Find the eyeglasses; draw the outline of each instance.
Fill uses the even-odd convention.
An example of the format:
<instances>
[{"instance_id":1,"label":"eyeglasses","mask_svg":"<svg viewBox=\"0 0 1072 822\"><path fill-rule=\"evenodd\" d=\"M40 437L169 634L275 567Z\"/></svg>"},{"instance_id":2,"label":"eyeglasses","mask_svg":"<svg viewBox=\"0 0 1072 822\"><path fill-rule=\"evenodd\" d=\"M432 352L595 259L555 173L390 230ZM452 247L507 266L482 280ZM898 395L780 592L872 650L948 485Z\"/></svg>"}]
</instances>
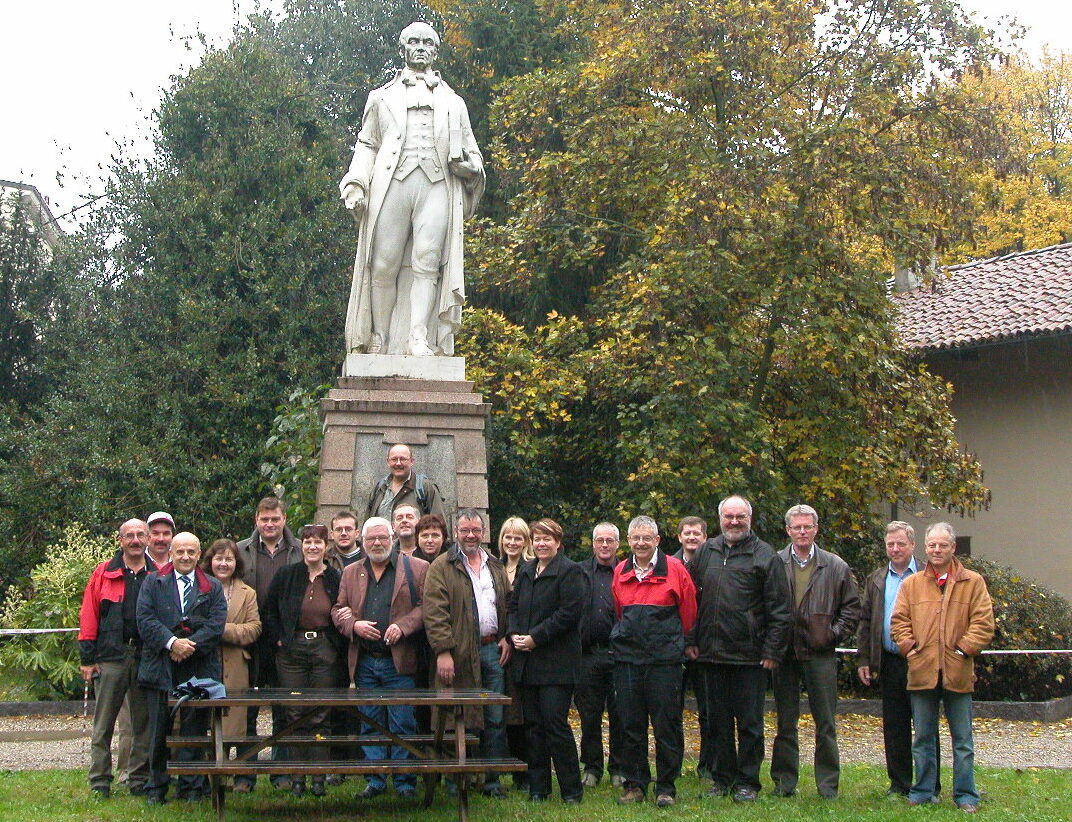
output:
<instances>
[{"instance_id":1,"label":"eyeglasses","mask_svg":"<svg viewBox=\"0 0 1072 822\"><path fill-rule=\"evenodd\" d=\"M363 541L366 545L371 544L390 543L391 537L386 535L382 536L378 535L368 535L363 538Z\"/></svg>"},{"instance_id":2,"label":"eyeglasses","mask_svg":"<svg viewBox=\"0 0 1072 822\"><path fill-rule=\"evenodd\" d=\"M799 525L795 526L790 526L787 530L794 533L805 533L814 530L816 526L814 525Z\"/></svg>"},{"instance_id":3,"label":"eyeglasses","mask_svg":"<svg viewBox=\"0 0 1072 822\"><path fill-rule=\"evenodd\" d=\"M728 521L744 521L748 520L750 515L746 514L723 514L721 519Z\"/></svg>"},{"instance_id":4,"label":"eyeglasses","mask_svg":"<svg viewBox=\"0 0 1072 822\"><path fill-rule=\"evenodd\" d=\"M465 536L471 535L475 535L480 536L483 532L483 528L459 528L458 531L459 534Z\"/></svg>"},{"instance_id":5,"label":"eyeglasses","mask_svg":"<svg viewBox=\"0 0 1072 822\"><path fill-rule=\"evenodd\" d=\"M634 543L638 543L647 545L650 544L655 544L659 538L654 535L644 535L630 534L628 537L629 542Z\"/></svg>"}]
</instances>

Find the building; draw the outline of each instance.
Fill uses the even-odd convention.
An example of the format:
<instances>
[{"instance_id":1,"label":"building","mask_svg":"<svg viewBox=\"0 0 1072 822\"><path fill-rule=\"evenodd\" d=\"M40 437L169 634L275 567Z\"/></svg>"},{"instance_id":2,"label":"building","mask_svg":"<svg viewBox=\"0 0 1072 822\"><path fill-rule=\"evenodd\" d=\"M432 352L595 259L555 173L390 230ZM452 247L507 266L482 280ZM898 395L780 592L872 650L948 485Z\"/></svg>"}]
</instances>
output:
<instances>
[{"instance_id":1,"label":"building","mask_svg":"<svg viewBox=\"0 0 1072 822\"><path fill-rule=\"evenodd\" d=\"M961 537L957 550L1013 567L1046 586L1072 597L1072 549L1064 522L1072 499L1072 243L951 267L930 283L895 295L899 330L906 348L919 353L932 371L954 385L952 408L961 445L980 459L993 498L989 508L966 518L947 511L899 506L895 514L920 528L935 520L950 520Z\"/></svg>"},{"instance_id":2,"label":"building","mask_svg":"<svg viewBox=\"0 0 1072 822\"><path fill-rule=\"evenodd\" d=\"M13 194L18 196L30 218L51 253L61 240L63 233L50 210L48 201L35 186L6 180L0 180L0 219L4 218L8 209L8 204Z\"/></svg>"}]
</instances>

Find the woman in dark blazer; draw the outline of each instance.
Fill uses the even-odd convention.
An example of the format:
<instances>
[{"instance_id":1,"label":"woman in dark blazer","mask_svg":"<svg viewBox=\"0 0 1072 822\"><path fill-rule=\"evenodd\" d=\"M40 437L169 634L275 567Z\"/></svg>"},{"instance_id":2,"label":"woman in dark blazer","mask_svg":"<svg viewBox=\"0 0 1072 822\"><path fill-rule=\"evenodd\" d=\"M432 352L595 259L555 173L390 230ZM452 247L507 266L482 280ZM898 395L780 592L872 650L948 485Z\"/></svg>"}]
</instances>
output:
<instances>
[{"instance_id":1,"label":"woman in dark blazer","mask_svg":"<svg viewBox=\"0 0 1072 822\"><path fill-rule=\"evenodd\" d=\"M526 563L517 572L509 608L509 631L514 649L511 674L521 689L526 733L530 801L545 801L551 792L551 766L553 761L562 797L567 804L579 804L583 793L575 739L568 721L568 714L581 658L580 624L587 596L587 580L580 567L561 552L562 528L551 519L542 519L530 525L536 560Z\"/></svg>"},{"instance_id":2,"label":"woman in dark blazer","mask_svg":"<svg viewBox=\"0 0 1072 822\"><path fill-rule=\"evenodd\" d=\"M265 637L276 650L276 663L280 687L293 690L336 687L338 679L346 644L331 619L331 609L338 597L341 573L326 563L328 528L322 525L305 525L301 532L303 562L286 565L275 574L261 611ZM304 730L309 735L330 735L329 709L325 707L311 715ZM328 759L328 745L305 747L306 757L313 762ZM312 792L316 797L325 795L325 776L313 776ZM304 795L304 778L293 779L293 793L298 796ZM304 709L288 709L288 722L295 721Z\"/></svg>"}]
</instances>

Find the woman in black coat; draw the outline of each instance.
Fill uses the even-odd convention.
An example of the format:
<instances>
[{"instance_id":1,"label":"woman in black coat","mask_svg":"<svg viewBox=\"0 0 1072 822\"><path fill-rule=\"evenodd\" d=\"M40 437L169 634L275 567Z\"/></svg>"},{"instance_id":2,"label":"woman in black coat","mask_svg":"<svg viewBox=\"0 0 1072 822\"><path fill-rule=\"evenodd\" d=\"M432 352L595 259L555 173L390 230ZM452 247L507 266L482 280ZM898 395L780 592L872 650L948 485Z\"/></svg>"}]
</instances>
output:
<instances>
[{"instance_id":1,"label":"woman in black coat","mask_svg":"<svg viewBox=\"0 0 1072 822\"><path fill-rule=\"evenodd\" d=\"M568 804L579 804L583 793L575 739L568 721L568 714L581 658L580 623L588 595L587 580L581 568L561 552L562 528L551 519L542 519L530 525L536 559L525 564L516 574L509 610L509 631L514 649L512 676L521 689L526 731L530 802L547 800L551 790L551 762L557 774L562 798Z\"/></svg>"},{"instance_id":2,"label":"woman in black coat","mask_svg":"<svg viewBox=\"0 0 1072 822\"><path fill-rule=\"evenodd\" d=\"M331 607L337 602L341 573L326 563L328 528L322 525L305 525L301 532L303 562L286 565L276 573L261 610L266 640L276 649L276 663L280 687L292 690L335 687L339 679L339 672L346 645L331 619ZM330 735L329 710L325 707L310 716L304 732L309 735ZM327 760L327 746L307 746L306 754L310 761ZM312 792L316 797L325 795L325 776L319 775L312 779ZM298 796L305 794L304 778L295 778L292 791ZM295 721L304 709L288 709L288 722Z\"/></svg>"}]
</instances>

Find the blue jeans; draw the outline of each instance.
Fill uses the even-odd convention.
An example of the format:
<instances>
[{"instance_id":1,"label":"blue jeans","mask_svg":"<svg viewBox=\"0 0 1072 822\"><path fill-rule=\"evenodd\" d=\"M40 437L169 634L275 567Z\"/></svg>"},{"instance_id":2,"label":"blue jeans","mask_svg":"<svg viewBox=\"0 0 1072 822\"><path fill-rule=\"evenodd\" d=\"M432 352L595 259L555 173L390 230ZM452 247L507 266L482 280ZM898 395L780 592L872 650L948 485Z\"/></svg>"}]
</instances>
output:
<instances>
[{"instance_id":1,"label":"blue jeans","mask_svg":"<svg viewBox=\"0 0 1072 822\"><path fill-rule=\"evenodd\" d=\"M414 685L413 676L398 674L391 657L377 658L366 653L361 656L357 668L357 687L363 689L384 689L391 690L412 689ZM362 710L372 720L386 726L391 732L402 735L416 734L416 724L413 706L366 707ZM390 758L394 760L412 759L412 754L404 748L390 745L389 753L385 747L369 745L364 747L366 758L372 760ZM393 774L393 783L396 790L401 793L414 791L416 786L416 774ZM384 774L373 774L367 777L368 787L382 791L387 786ZM362 723L362 734L379 733L376 729L366 723Z\"/></svg>"},{"instance_id":2,"label":"blue jeans","mask_svg":"<svg viewBox=\"0 0 1072 822\"><path fill-rule=\"evenodd\" d=\"M912 751L916 774L916 780L909 794L910 801L925 802L937 795L938 765L937 755L938 735L938 712L941 703L944 707L953 747L953 799L956 804L978 804L979 798L974 779L974 750L972 730L972 695L968 693L957 693L940 688L910 691L914 730Z\"/></svg>"},{"instance_id":3,"label":"blue jeans","mask_svg":"<svg viewBox=\"0 0 1072 822\"><path fill-rule=\"evenodd\" d=\"M481 754L487 758L509 758L509 750L504 719L504 709L500 704L483 708L484 727L481 737ZM500 649L496 642L480 646L479 654L481 667L481 687L485 690L505 694L505 676L503 668L499 663ZM498 772L490 772L485 775L484 790L500 785Z\"/></svg>"}]
</instances>

